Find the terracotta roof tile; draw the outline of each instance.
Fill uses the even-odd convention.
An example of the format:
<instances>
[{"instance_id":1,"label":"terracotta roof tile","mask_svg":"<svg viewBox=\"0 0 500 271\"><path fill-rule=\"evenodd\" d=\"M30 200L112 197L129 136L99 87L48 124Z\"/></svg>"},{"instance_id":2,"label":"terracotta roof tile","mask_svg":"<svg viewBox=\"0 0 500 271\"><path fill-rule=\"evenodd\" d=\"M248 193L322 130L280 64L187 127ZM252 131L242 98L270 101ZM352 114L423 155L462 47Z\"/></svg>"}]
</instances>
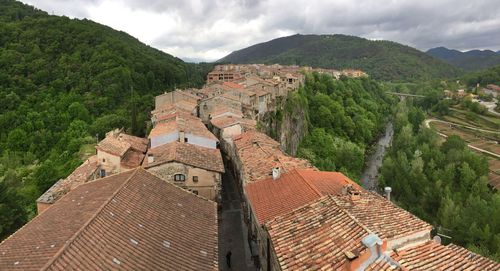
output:
<instances>
[{"instance_id":1,"label":"terracotta roof tile","mask_svg":"<svg viewBox=\"0 0 500 271\"><path fill-rule=\"evenodd\" d=\"M218 270L217 219L216 204L181 189L158 178L142 169L118 174L79 186L0 244L0 270L182 270ZM196 234L185 233L188 229Z\"/></svg>"},{"instance_id":2,"label":"terracotta roof tile","mask_svg":"<svg viewBox=\"0 0 500 271\"><path fill-rule=\"evenodd\" d=\"M77 168L66 178L62 179L57 182L43 194L37 199L37 202L46 203L53 203L56 201L68 192L78 186L92 179L93 175L95 174L99 167L96 154L90 157Z\"/></svg>"},{"instance_id":3,"label":"terracotta roof tile","mask_svg":"<svg viewBox=\"0 0 500 271\"><path fill-rule=\"evenodd\" d=\"M200 119L191 115L179 112L170 115L165 122L160 122L150 131L149 138L165 134L182 131L189 134L193 134L198 136L207 138L212 140L219 141L206 127Z\"/></svg>"},{"instance_id":4,"label":"terracotta roof tile","mask_svg":"<svg viewBox=\"0 0 500 271\"><path fill-rule=\"evenodd\" d=\"M165 163L174 161L200 168L218 172L224 172L224 166L221 154L219 149L214 149L197 146L192 144L174 141L149 150L147 155L152 155L154 158L154 162L150 164L148 163L148 159L144 159L143 166L148 168L160 165Z\"/></svg>"},{"instance_id":5,"label":"terracotta roof tile","mask_svg":"<svg viewBox=\"0 0 500 271\"><path fill-rule=\"evenodd\" d=\"M97 144L96 149L112 154L122 157L130 148L132 148L143 153L145 153L147 149L148 141L147 139L133 136L126 134L119 130L115 130L108 133L104 139Z\"/></svg>"},{"instance_id":6,"label":"terracotta roof tile","mask_svg":"<svg viewBox=\"0 0 500 271\"><path fill-rule=\"evenodd\" d=\"M275 180L271 177L250 183L245 186L245 190L246 194L259 223L263 224L277 216L309 203L316 199L326 195L337 195L341 194L344 186L348 185L360 187L341 173L333 172L325 172L315 171L311 169L294 169L289 172L282 173L280 177Z\"/></svg>"},{"instance_id":7,"label":"terracotta roof tile","mask_svg":"<svg viewBox=\"0 0 500 271\"><path fill-rule=\"evenodd\" d=\"M344 253L348 251L362 252L366 249L360 241L371 233L354 218L336 204L331 196L326 196L299 208L282 216L278 217L266 224L272 243L275 252L282 270L341 270L347 260Z\"/></svg>"},{"instance_id":8,"label":"terracotta roof tile","mask_svg":"<svg viewBox=\"0 0 500 271\"><path fill-rule=\"evenodd\" d=\"M222 116L224 117L219 117L211 120L211 124L216 127L220 129L222 129L233 125L240 124L246 130L255 129L257 124L255 120L253 120L245 118L240 118L232 116Z\"/></svg>"},{"instance_id":9,"label":"terracotta roof tile","mask_svg":"<svg viewBox=\"0 0 500 271\"><path fill-rule=\"evenodd\" d=\"M145 155L144 153L137 151L133 150L129 150L124 156L121 161L121 166L124 168L128 169L132 169L137 167L141 165L144 159Z\"/></svg>"},{"instance_id":10,"label":"terracotta roof tile","mask_svg":"<svg viewBox=\"0 0 500 271\"><path fill-rule=\"evenodd\" d=\"M431 230L432 226L405 210L397 206L374 192L370 192L361 190L359 198L355 199L347 195L343 196L338 196L335 198L340 206L345 209L375 233L382 239L388 239L395 238L426 230Z\"/></svg>"},{"instance_id":11,"label":"terracotta roof tile","mask_svg":"<svg viewBox=\"0 0 500 271\"><path fill-rule=\"evenodd\" d=\"M245 177L244 178L245 183L246 183L269 177L273 167L279 167L285 172L297 168L313 168L313 166L306 160L289 156L284 153L280 148L280 144L266 135L256 131L250 130L233 138L238 157L243 166L241 169Z\"/></svg>"},{"instance_id":12,"label":"terracotta roof tile","mask_svg":"<svg viewBox=\"0 0 500 271\"><path fill-rule=\"evenodd\" d=\"M399 262L401 266L409 270L449 270L494 271L500 270L500 264L485 258L460 247L453 245L444 246L433 241L428 241L429 242L403 250L399 250L391 254L392 258Z\"/></svg>"}]
</instances>

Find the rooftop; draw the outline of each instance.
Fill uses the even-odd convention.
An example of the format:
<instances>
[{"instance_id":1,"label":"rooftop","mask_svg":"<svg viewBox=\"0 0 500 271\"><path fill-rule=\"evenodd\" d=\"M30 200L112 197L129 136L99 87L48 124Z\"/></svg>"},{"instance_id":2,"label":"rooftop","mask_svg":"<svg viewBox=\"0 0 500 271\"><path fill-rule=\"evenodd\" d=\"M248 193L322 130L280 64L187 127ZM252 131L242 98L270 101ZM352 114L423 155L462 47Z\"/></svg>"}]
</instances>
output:
<instances>
[{"instance_id":1,"label":"rooftop","mask_svg":"<svg viewBox=\"0 0 500 271\"><path fill-rule=\"evenodd\" d=\"M70 192L45 211L36 217L0 244L0 270L125 270L218 270L217 215L216 204L166 182L139 168L81 185ZM187 229L197 234L185 234Z\"/></svg>"},{"instance_id":2,"label":"rooftop","mask_svg":"<svg viewBox=\"0 0 500 271\"><path fill-rule=\"evenodd\" d=\"M245 186L245 191L250 202L254 213L257 218L259 223L263 224L277 216L286 213L311 202L325 195L337 195L341 194L345 185L360 187L341 173L333 172L321 172L310 169L295 169L281 175L276 181L271 177L250 183Z\"/></svg>"},{"instance_id":3,"label":"rooftop","mask_svg":"<svg viewBox=\"0 0 500 271\"><path fill-rule=\"evenodd\" d=\"M149 150L147 156L151 155L155 158L153 163L148 163L148 159L144 159L143 166L147 168L156 166L173 161L216 172L224 172L224 166L221 154L219 149L214 149L202 147L187 143L174 141Z\"/></svg>"},{"instance_id":4,"label":"rooftop","mask_svg":"<svg viewBox=\"0 0 500 271\"><path fill-rule=\"evenodd\" d=\"M432 226L405 210L397 206L376 193L360 190L360 196L356 198L350 197L346 195L342 195L335 197L338 204L365 225L382 239L390 239L409 235L413 233L432 230Z\"/></svg>"},{"instance_id":5,"label":"rooftop","mask_svg":"<svg viewBox=\"0 0 500 271\"><path fill-rule=\"evenodd\" d=\"M221 129L238 124L242 125L245 129L254 128L255 130L256 125L256 121L251 119L234 117L235 116L224 116L213 119L211 119L211 124L216 127L220 129Z\"/></svg>"},{"instance_id":6,"label":"rooftop","mask_svg":"<svg viewBox=\"0 0 500 271\"><path fill-rule=\"evenodd\" d=\"M147 139L129 135L118 129L107 133L105 138L101 141L100 141L96 147L96 149L112 154L122 157L130 148L140 152L145 153L147 149L148 141Z\"/></svg>"},{"instance_id":7,"label":"rooftop","mask_svg":"<svg viewBox=\"0 0 500 271\"><path fill-rule=\"evenodd\" d=\"M159 123L150 131L149 138L162 135L163 134L168 134L176 132L184 132L187 134L192 134L198 136L207 138L215 141L219 141L206 127L199 118L181 112L177 112L167 117L164 122Z\"/></svg>"},{"instance_id":8,"label":"rooftop","mask_svg":"<svg viewBox=\"0 0 500 271\"><path fill-rule=\"evenodd\" d=\"M246 183L269 177L273 167L280 167L284 173L295 168L313 168L310 163L306 160L289 156L284 153L280 148L280 144L271 138L264 134L253 130L251 130L234 137L233 139L238 156L243 165L242 169L244 176L244 180Z\"/></svg>"},{"instance_id":9,"label":"rooftop","mask_svg":"<svg viewBox=\"0 0 500 271\"><path fill-rule=\"evenodd\" d=\"M278 217L266 224L277 258L282 270L337 270L342 269L347 260L345 253L349 251L358 254L367 248L361 243L362 239L370 234L369 230L360 223L348 213L337 205L331 196L325 196L282 216Z\"/></svg>"},{"instance_id":10,"label":"rooftop","mask_svg":"<svg viewBox=\"0 0 500 271\"><path fill-rule=\"evenodd\" d=\"M77 168L65 179L61 179L45 192L37 199L37 202L44 203L53 203L71 190L80 185L88 181L93 175L99 167L96 154L90 157Z\"/></svg>"},{"instance_id":11,"label":"rooftop","mask_svg":"<svg viewBox=\"0 0 500 271\"><path fill-rule=\"evenodd\" d=\"M404 268L408 270L454 270L489 271L500 270L500 263L495 262L484 257L469 251L464 248L452 244L444 246L433 241L429 241L423 244L406 249L392 252L391 257L399 263Z\"/></svg>"}]
</instances>

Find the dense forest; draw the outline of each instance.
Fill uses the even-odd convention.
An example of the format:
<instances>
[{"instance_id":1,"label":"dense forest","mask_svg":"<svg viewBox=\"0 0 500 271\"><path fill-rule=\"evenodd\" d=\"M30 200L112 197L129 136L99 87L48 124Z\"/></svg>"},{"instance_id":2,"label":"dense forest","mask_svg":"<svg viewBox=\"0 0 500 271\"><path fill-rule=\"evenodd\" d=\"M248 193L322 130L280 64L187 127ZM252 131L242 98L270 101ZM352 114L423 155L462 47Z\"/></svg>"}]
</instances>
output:
<instances>
[{"instance_id":1,"label":"dense forest","mask_svg":"<svg viewBox=\"0 0 500 271\"><path fill-rule=\"evenodd\" d=\"M397 107L394 121L395 133L392 146L386 155L381 170L380 187L391 186L394 201L400 206L432 224L436 227L438 233L451 237L451 239L444 238L445 242L452 242L462 245L471 250L499 261L500 257L500 195L490 190L487 185L488 164L484 157L472 152L464 141L456 136L451 136L444 140L437 136L433 130L423 127L422 122L425 118L424 110L431 108L440 110L434 106L420 102L416 104L401 102Z\"/></svg>"},{"instance_id":2,"label":"dense forest","mask_svg":"<svg viewBox=\"0 0 500 271\"><path fill-rule=\"evenodd\" d=\"M475 87L478 83L483 87L487 85L488 84L493 84L500 85L500 65L485 70L469 73L463 76L462 76L464 83L471 87Z\"/></svg>"},{"instance_id":3,"label":"dense forest","mask_svg":"<svg viewBox=\"0 0 500 271\"><path fill-rule=\"evenodd\" d=\"M130 134L145 135L147 128L146 122L153 105L154 96L164 91L177 87L203 84L203 75L207 67L185 63L181 60L145 45L127 34L87 20L77 20L64 17L52 16L16 1L0 0L0 240L7 236L35 215L35 200L57 180L66 176L93 150L92 144L96 142L96 136L102 139L106 132L114 128L124 127Z\"/></svg>"},{"instance_id":4,"label":"dense forest","mask_svg":"<svg viewBox=\"0 0 500 271\"><path fill-rule=\"evenodd\" d=\"M386 81L397 81L401 82L427 80L432 78L453 77L461 73L459 69L451 65L413 48L389 41L375 41L353 36L339 35L293 35L272 40L267 42L254 45L234 52L223 58L217 62L242 63L258 63L294 65L341 69L357 68L365 71L374 79Z\"/></svg>"},{"instance_id":5,"label":"dense forest","mask_svg":"<svg viewBox=\"0 0 500 271\"><path fill-rule=\"evenodd\" d=\"M308 124L308 130L299 145L297 155L309 160L317 167L322 170L333 171L341 171L354 179L358 179L364 167L364 159L367 149L378 136L391 112L390 104L394 101L385 94L383 87L372 79L366 78L358 79L343 77L335 81L330 75L313 73L306 75L305 84L296 92L291 93L284 110L294 110L298 107L306 107L306 117Z\"/></svg>"}]
</instances>

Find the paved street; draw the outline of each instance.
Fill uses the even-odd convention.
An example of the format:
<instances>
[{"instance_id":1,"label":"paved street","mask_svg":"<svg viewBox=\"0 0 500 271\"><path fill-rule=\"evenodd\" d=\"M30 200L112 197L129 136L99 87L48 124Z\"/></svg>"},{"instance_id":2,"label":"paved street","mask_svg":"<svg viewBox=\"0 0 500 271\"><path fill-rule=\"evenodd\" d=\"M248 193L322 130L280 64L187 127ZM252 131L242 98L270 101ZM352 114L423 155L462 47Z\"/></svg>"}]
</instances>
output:
<instances>
[{"instance_id":1,"label":"paved street","mask_svg":"<svg viewBox=\"0 0 500 271\"><path fill-rule=\"evenodd\" d=\"M219 270L258 270L254 266L251 260L251 255L246 236L247 232L247 228L242 220L241 198L236 188L235 182L228 168L223 176L222 185L222 208L219 212ZM232 254L231 260L233 268L229 269L226 263L226 253L230 250Z\"/></svg>"}]
</instances>

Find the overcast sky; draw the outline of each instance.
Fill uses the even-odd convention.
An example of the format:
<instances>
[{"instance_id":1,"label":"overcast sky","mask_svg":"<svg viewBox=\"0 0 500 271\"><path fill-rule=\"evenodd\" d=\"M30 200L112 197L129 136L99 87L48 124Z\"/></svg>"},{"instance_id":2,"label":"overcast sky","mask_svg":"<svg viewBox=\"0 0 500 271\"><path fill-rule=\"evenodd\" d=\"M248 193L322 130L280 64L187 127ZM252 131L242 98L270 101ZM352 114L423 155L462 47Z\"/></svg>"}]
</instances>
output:
<instances>
[{"instance_id":1,"label":"overcast sky","mask_svg":"<svg viewBox=\"0 0 500 271\"><path fill-rule=\"evenodd\" d=\"M290 0L149 0L21 0L54 15L64 15L74 18L87 18L128 33L145 43L175 56L192 61L211 61L216 60L234 51L257 43L292 34L333 34L337 33L354 35L372 39L382 39L391 40L415 47L424 51L430 48L440 46L462 50L479 49L487 49L500 50L500 0L494 0L313 0L300 1Z\"/></svg>"}]
</instances>

